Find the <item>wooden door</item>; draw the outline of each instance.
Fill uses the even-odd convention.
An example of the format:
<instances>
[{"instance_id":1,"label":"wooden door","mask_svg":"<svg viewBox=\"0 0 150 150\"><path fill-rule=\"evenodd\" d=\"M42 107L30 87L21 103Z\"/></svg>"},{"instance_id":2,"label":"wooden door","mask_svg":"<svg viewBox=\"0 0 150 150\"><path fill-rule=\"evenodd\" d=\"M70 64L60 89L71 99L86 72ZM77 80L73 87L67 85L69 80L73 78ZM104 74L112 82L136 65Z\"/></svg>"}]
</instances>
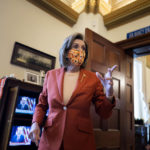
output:
<instances>
[{"instance_id":1,"label":"wooden door","mask_svg":"<svg viewBox=\"0 0 150 150\"><path fill-rule=\"evenodd\" d=\"M104 149L119 150L133 150L134 148L134 130L133 97L133 74L132 76L133 70L132 66L133 64L133 59L126 54L125 53L122 49L118 47L114 44L99 35L88 29L86 29L85 34L86 42L88 43L89 55L88 60L87 69L95 72L97 71L101 73L102 74L106 73L108 67L110 67L116 64L118 65L118 68L113 73L114 90L114 94L116 98L117 103L115 108L114 108L112 116L108 119L106 120L102 120L95 112L94 106L91 106L91 114L93 121L94 130L97 149L98 150Z\"/></svg>"}]
</instances>

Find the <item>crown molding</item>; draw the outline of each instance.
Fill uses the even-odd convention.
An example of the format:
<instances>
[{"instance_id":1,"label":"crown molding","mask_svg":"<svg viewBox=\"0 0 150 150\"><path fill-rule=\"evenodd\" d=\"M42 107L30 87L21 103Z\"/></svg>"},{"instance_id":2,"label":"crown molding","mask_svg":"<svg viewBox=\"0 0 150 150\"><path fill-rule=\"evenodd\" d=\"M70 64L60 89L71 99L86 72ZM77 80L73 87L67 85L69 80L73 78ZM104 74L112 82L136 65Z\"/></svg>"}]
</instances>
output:
<instances>
[{"instance_id":1,"label":"crown molding","mask_svg":"<svg viewBox=\"0 0 150 150\"><path fill-rule=\"evenodd\" d=\"M150 14L150 0L136 0L136 1L121 8L112 12L109 14L103 16L104 24L108 30L109 29L110 29L120 25L124 24L128 22L130 22L134 19L136 19L143 16L144 15Z\"/></svg>"},{"instance_id":2,"label":"crown molding","mask_svg":"<svg viewBox=\"0 0 150 150\"><path fill-rule=\"evenodd\" d=\"M133 48L142 47L143 46L150 45L150 32L142 35L139 35L139 36L124 40L114 43L125 50Z\"/></svg>"},{"instance_id":3,"label":"crown molding","mask_svg":"<svg viewBox=\"0 0 150 150\"><path fill-rule=\"evenodd\" d=\"M65 23L71 26L73 26L77 21L79 14L80 13L78 13L71 8L69 7L65 4L59 0L26 0L32 3L45 11L51 14Z\"/></svg>"},{"instance_id":4,"label":"crown molding","mask_svg":"<svg viewBox=\"0 0 150 150\"><path fill-rule=\"evenodd\" d=\"M150 33L146 33L148 34L139 35L139 36L124 40L114 43L125 51L125 53L126 53L132 57L134 57L134 55L135 57L134 52L135 54L134 49L144 49L139 53L141 54L135 55L138 56L138 55L140 56L145 55L147 54L145 53L150 54L150 52L149 48L147 48L148 45L149 47L150 43ZM146 50L145 48L146 47Z\"/></svg>"},{"instance_id":5,"label":"crown molding","mask_svg":"<svg viewBox=\"0 0 150 150\"><path fill-rule=\"evenodd\" d=\"M110 13L103 16L104 24L108 30L109 29L110 29L126 23L133 21L133 20L144 16L148 14L150 14L150 0L136 0L136 1L129 4ZM72 26L76 23L78 18L80 14L59 0L26 0L32 3L58 19L62 21L70 26ZM86 4L84 10L81 12L86 11L87 11L87 5L88 0L86 0Z\"/></svg>"}]
</instances>

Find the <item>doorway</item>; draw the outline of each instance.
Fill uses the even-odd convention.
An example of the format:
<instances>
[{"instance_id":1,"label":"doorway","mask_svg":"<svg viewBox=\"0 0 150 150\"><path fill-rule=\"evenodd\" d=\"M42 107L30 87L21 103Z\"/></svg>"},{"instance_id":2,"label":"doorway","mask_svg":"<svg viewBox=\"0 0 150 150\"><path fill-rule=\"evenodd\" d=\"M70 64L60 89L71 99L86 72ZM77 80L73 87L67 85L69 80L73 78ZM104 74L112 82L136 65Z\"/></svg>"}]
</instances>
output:
<instances>
[{"instance_id":1,"label":"doorway","mask_svg":"<svg viewBox=\"0 0 150 150\"><path fill-rule=\"evenodd\" d=\"M134 123L135 131L135 149L138 150L147 149L145 150L150 150L150 144L149 146L150 136L150 115L149 111L150 97L150 92L149 88L150 82L149 76L150 78L150 33L146 33L148 34L143 35L130 39L118 42L116 44L124 50L130 57L134 58L133 61L134 89L134 113L135 125Z\"/></svg>"},{"instance_id":2,"label":"doorway","mask_svg":"<svg viewBox=\"0 0 150 150\"><path fill-rule=\"evenodd\" d=\"M135 127L135 148L138 149L145 149L146 145L148 150L150 149L150 145L148 149L149 142L150 132L149 133L150 127L150 118L149 107L150 95L149 97L150 92L149 88L150 83L149 79L150 75L150 68L148 67L148 63L149 63L148 59L150 55L145 55L147 56L142 56L135 58L134 59L133 67L134 69L134 109Z\"/></svg>"}]
</instances>

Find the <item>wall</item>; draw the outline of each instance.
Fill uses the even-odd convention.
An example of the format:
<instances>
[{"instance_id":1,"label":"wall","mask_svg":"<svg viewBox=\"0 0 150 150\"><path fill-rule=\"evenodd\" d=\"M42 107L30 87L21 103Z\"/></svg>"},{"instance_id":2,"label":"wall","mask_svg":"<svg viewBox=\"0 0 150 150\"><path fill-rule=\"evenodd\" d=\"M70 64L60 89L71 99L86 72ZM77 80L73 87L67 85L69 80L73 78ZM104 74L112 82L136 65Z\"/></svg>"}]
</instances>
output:
<instances>
[{"instance_id":1,"label":"wall","mask_svg":"<svg viewBox=\"0 0 150 150\"><path fill-rule=\"evenodd\" d=\"M79 17L77 23L72 27L69 26L58 20L49 14L38 8L32 4L25 0L2 0L0 6L0 52L0 77L13 73L14 73L17 78L22 79L24 78L24 73L26 69L10 64L10 61L12 53L14 42L17 41L24 44L54 56L56 56L56 68L60 67L59 66L59 60L58 62L59 50L64 38L69 35L75 32L79 32L84 33L86 26L102 36L113 42L116 42L121 40L126 39L126 33L135 30L149 25L150 15L146 16L135 21L121 26L111 30L107 30L104 26L103 19L99 13L95 15L90 13L91 14L82 13Z\"/></svg>"},{"instance_id":2,"label":"wall","mask_svg":"<svg viewBox=\"0 0 150 150\"><path fill-rule=\"evenodd\" d=\"M104 25L103 19L101 15L100 14L96 14L96 15L91 13L87 14L88 13L82 13L79 17L77 24L74 25L73 29L76 31L82 32L83 33L85 28L87 27L104 37L109 40L113 42L121 41L122 40L126 39L126 34L133 31L150 25L149 21L150 19L150 15L144 16L146 17L140 18L139 19L132 21L134 22L127 23L121 26L119 26L108 31Z\"/></svg>"},{"instance_id":3,"label":"wall","mask_svg":"<svg viewBox=\"0 0 150 150\"><path fill-rule=\"evenodd\" d=\"M68 36L72 31L70 27L61 22L50 15L41 10L27 1L25 0L3 0L0 5L0 19L1 17L0 26L0 76L7 75L11 73L15 73L16 77L22 79L24 78L24 73L25 69L14 65L11 65L10 63L14 42L17 41L24 44L49 54L56 56L57 60L56 65L57 68L59 66L58 59L58 52L61 45L63 41L64 37Z\"/></svg>"}]
</instances>

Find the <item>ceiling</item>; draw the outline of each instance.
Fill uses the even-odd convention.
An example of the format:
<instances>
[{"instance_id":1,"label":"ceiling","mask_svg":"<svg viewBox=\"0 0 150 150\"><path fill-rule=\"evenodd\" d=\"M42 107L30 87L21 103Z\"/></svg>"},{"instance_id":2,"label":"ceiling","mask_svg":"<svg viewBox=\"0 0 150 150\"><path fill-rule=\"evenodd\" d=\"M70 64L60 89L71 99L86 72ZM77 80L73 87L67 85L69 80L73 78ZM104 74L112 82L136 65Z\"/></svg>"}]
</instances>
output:
<instances>
[{"instance_id":1,"label":"ceiling","mask_svg":"<svg viewBox=\"0 0 150 150\"><path fill-rule=\"evenodd\" d=\"M144 16L148 14L150 14L150 0L26 0L28 1L38 6L38 7L51 14L65 23L71 26L73 26L77 21L79 16L82 12L98 14L98 13L102 15L103 16L104 24L108 30L109 29L110 29L129 22Z\"/></svg>"},{"instance_id":2,"label":"ceiling","mask_svg":"<svg viewBox=\"0 0 150 150\"><path fill-rule=\"evenodd\" d=\"M110 13L116 10L132 3L137 0L59 0L77 12L80 13L84 11L88 12L99 13L103 15L109 14Z\"/></svg>"}]
</instances>

